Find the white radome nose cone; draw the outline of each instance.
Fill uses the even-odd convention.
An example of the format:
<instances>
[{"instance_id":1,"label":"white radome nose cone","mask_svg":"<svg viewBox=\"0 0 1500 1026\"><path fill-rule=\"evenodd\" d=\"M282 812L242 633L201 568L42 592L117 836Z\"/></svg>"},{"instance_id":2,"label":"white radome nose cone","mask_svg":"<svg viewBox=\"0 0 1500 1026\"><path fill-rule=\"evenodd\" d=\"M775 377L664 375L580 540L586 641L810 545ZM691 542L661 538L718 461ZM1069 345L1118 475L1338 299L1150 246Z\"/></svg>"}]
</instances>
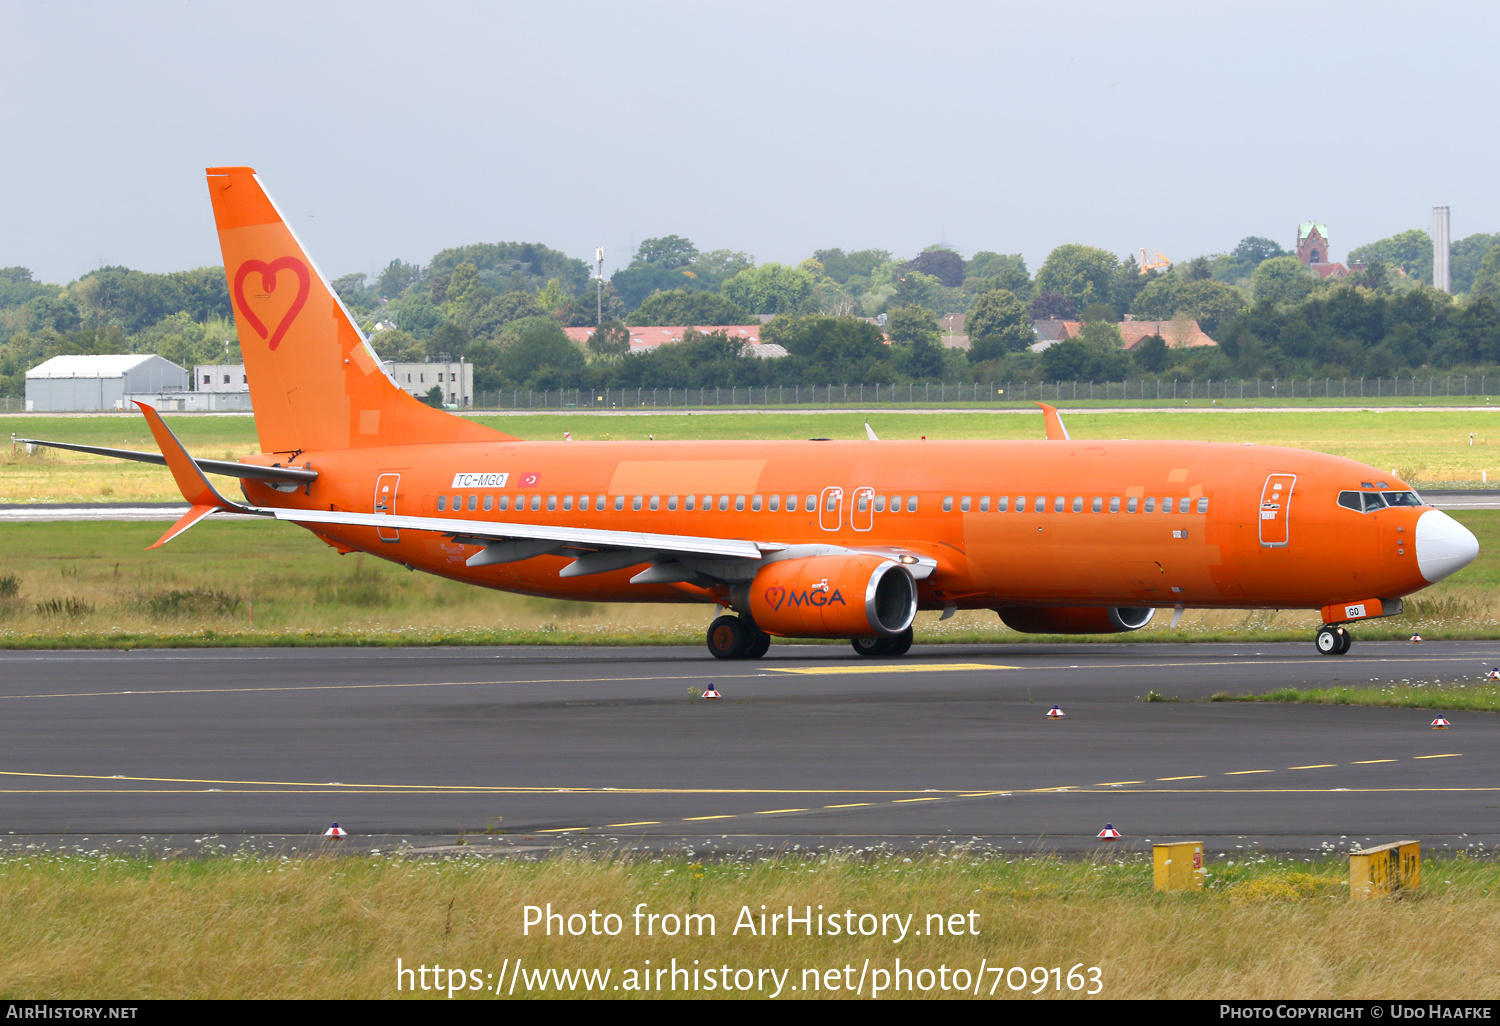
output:
<instances>
[{"instance_id":1,"label":"white radome nose cone","mask_svg":"<svg viewBox=\"0 0 1500 1026\"><path fill-rule=\"evenodd\" d=\"M1431 509L1419 516L1415 533L1417 563L1422 576L1429 582L1434 583L1458 571L1475 559L1479 551L1478 540L1468 529L1441 511Z\"/></svg>"}]
</instances>

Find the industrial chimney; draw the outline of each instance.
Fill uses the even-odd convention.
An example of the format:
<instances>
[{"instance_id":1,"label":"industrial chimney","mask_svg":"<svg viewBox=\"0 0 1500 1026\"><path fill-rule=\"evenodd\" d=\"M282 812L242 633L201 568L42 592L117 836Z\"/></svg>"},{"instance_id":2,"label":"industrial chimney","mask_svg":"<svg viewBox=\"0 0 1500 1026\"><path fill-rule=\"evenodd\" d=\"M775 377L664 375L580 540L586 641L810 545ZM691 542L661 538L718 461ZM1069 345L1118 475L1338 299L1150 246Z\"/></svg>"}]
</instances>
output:
<instances>
[{"instance_id":1,"label":"industrial chimney","mask_svg":"<svg viewBox=\"0 0 1500 1026\"><path fill-rule=\"evenodd\" d=\"M1450 238L1449 207L1445 205L1433 207L1433 279L1432 283L1435 288L1445 292L1450 292Z\"/></svg>"}]
</instances>

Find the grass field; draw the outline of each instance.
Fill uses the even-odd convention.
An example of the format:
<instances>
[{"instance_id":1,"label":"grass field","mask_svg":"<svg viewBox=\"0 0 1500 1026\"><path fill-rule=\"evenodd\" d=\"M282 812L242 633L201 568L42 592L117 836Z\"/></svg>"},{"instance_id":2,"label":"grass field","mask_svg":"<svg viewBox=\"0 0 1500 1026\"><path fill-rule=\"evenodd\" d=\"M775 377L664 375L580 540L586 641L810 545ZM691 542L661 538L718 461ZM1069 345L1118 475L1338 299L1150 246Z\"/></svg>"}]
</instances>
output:
<instances>
[{"instance_id":1,"label":"grass field","mask_svg":"<svg viewBox=\"0 0 1500 1026\"><path fill-rule=\"evenodd\" d=\"M519 958L524 970L511 997L587 996L584 986L534 985L536 970L610 970L593 993L606 997L660 996L630 989L647 967L727 968L742 986L759 977L765 990L733 991L729 996L769 996L776 986L764 968L783 975L780 997L848 997L869 960L861 997L883 982L883 997L973 997L976 976L983 997L1079 997L1092 990L1103 998L1492 998L1500 989L1500 864L1479 849L1424 860L1421 886L1397 900L1349 901L1347 860L1211 853L1206 889L1200 893L1155 894L1149 857L1104 853L1089 861L953 852L946 856L876 852L699 863L683 857L640 859L566 855L532 863L363 856L325 859L227 855L177 860L31 852L0 859L0 998L102 994L112 998L370 998L406 996L448 999L447 986L423 991L414 978L398 993L396 967L444 966L442 982L491 988ZM758 936L759 913L790 907L836 913L912 916L905 940L879 936ZM618 937L522 935L525 905L558 911L620 915ZM649 913L712 915L713 936L636 936L632 912L643 902ZM925 994L892 991L897 958ZM939 914L961 930L939 936L928 916ZM748 906L758 934L733 930ZM674 996L727 996L700 988ZM496 995L455 989L453 998Z\"/></svg>"},{"instance_id":2,"label":"grass field","mask_svg":"<svg viewBox=\"0 0 1500 1026\"><path fill-rule=\"evenodd\" d=\"M1500 483L1500 410L1453 410L1311 409L1303 407L1270 411L1114 412L1065 411L1070 432L1077 439L1180 439L1280 445L1323 451L1365 462L1421 485L1478 486L1485 473ZM1027 439L1044 437L1040 414L887 412L871 414L798 412L612 415L595 414L483 416L474 419L525 439L559 439L566 430L580 440L863 438L866 418L883 438ZM173 501L179 498L165 469L58 450L40 450L32 455L0 449L0 502ZM0 428L20 436L156 451L142 417L126 415L52 417L32 415L0 417ZM258 450L252 419L242 416L176 415L165 418L193 454L229 460Z\"/></svg>"}]
</instances>

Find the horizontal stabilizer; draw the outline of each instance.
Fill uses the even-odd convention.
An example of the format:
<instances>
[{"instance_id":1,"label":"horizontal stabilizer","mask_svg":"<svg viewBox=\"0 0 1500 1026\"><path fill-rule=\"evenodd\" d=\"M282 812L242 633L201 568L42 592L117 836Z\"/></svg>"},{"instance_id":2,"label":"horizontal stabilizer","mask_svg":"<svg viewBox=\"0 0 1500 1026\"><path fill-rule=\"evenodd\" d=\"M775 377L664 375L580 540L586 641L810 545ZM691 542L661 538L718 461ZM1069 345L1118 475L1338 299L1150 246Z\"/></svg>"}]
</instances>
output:
<instances>
[{"instance_id":1,"label":"horizontal stabilizer","mask_svg":"<svg viewBox=\"0 0 1500 1026\"><path fill-rule=\"evenodd\" d=\"M212 513L219 511L219 507L210 505L193 505L188 512L179 519L152 545L148 546L148 550L163 546Z\"/></svg>"},{"instance_id":2,"label":"horizontal stabilizer","mask_svg":"<svg viewBox=\"0 0 1500 1026\"><path fill-rule=\"evenodd\" d=\"M237 462L192 458L193 462L204 472L239 478L284 483L306 484L317 479L317 471L296 467L262 466ZM168 465L166 457L157 453L43 440L16 438L15 442L81 452L162 466Z\"/></svg>"}]
</instances>

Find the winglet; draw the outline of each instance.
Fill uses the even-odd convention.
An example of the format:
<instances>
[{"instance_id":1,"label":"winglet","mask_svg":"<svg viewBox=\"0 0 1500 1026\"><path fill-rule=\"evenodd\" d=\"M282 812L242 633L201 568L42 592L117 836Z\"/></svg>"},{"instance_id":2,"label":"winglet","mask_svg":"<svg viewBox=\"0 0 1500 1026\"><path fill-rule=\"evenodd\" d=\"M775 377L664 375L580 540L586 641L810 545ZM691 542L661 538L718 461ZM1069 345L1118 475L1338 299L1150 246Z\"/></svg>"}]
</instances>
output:
<instances>
[{"instance_id":1,"label":"winglet","mask_svg":"<svg viewBox=\"0 0 1500 1026\"><path fill-rule=\"evenodd\" d=\"M1037 402L1035 403L1043 411L1047 440L1070 440L1070 436L1064 424L1057 408L1048 404Z\"/></svg>"},{"instance_id":2,"label":"winglet","mask_svg":"<svg viewBox=\"0 0 1500 1026\"><path fill-rule=\"evenodd\" d=\"M865 422L865 429L867 433L867 437L870 442L879 441L878 436L868 422Z\"/></svg>"},{"instance_id":3,"label":"winglet","mask_svg":"<svg viewBox=\"0 0 1500 1026\"><path fill-rule=\"evenodd\" d=\"M153 407L136 400L135 404L141 410L184 498L191 504L192 508L167 531L150 549L164 545L210 514L219 510L246 511L243 507L224 498L209 481Z\"/></svg>"}]
</instances>

